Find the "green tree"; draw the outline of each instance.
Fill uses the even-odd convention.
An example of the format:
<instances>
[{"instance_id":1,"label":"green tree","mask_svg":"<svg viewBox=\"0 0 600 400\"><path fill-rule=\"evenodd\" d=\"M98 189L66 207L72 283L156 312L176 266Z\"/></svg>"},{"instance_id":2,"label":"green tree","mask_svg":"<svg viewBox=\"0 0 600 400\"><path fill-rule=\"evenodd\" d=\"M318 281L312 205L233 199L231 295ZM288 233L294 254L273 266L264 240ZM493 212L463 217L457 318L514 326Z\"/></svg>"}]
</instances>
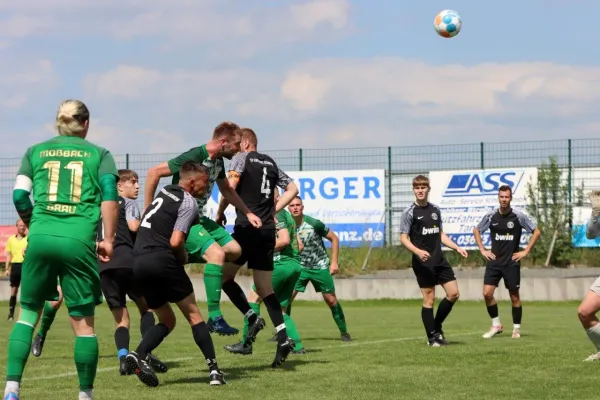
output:
<instances>
[{"instance_id":1,"label":"green tree","mask_svg":"<svg viewBox=\"0 0 600 400\"><path fill-rule=\"evenodd\" d=\"M569 183L563 178L567 172L559 167L556 157L551 156L548 163L544 162L538 169L538 177L537 182L528 182L527 189L528 204L526 209L530 216L535 219L542 235L538 242L530 254L531 259L536 266L544 263L550 250L553 237L556 233L556 239L550 261L551 265L563 267L569 265L573 252L571 228L572 204L569 200ZM577 190L574 202L581 204L583 200L583 186Z\"/></svg>"}]
</instances>

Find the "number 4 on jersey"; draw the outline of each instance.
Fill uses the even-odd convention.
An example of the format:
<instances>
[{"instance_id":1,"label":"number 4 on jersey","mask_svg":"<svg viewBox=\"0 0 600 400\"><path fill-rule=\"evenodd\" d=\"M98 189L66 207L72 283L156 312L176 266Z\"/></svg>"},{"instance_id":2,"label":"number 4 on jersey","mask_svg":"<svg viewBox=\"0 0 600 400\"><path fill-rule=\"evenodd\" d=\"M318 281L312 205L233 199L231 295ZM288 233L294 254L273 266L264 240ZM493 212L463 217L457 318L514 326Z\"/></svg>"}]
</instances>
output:
<instances>
[{"instance_id":1,"label":"number 4 on jersey","mask_svg":"<svg viewBox=\"0 0 600 400\"><path fill-rule=\"evenodd\" d=\"M261 193L263 193L264 194L267 199L271 193L270 183L268 179L267 178L267 168L263 166L263 171L261 189Z\"/></svg>"}]
</instances>

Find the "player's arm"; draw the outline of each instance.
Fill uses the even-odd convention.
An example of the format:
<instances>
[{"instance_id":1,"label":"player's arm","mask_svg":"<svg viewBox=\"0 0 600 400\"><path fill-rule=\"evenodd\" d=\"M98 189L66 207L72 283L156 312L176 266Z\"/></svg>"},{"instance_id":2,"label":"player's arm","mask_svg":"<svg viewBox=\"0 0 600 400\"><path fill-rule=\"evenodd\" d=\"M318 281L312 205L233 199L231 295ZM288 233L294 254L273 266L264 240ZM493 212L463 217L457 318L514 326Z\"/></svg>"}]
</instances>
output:
<instances>
[{"instance_id":1,"label":"player's arm","mask_svg":"<svg viewBox=\"0 0 600 400\"><path fill-rule=\"evenodd\" d=\"M5 253L6 257L5 266L6 276L10 275L11 265L12 255L11 246L11 242L10 237L6 244Z\"/></svg>"},{"instance_id":2,"label":"player's arm","mask_svg":"<svg viewBox=\"0 0 600 400\"><path fill-rule=\"evenodd\" d=\"M107 262L112 257L113 251L113 244L115 239L117 228L119 208L117 183L119 179L119 176L113 156L106 150L105 150L100 161L98 172L101 201L101 210L103 229L103 236L102 241L98 244L97 249L100 261Z\"/></svg>"},{"instance_id":3,"label":"player's arm","mask_svg":"<svg viewBox=\"0 0 600 400\"><path fill-rule=\"evenodd\" d=\"M128 227L131 232L137 232L139 228L141 217L140 209L136 201L131 200L127 201L126 199L125 211Z\"/></svg>"},{"instance_id":4,"label":"player's arm","mask_svg":"<svg viewBox=\"0 0 600 400\"><path fill-rule=\"evenodd\" d=\"M30 198L30 194L32 190L33 182L33 168L30 159L30 148L22 158L20 167L16 179L15 185L13 191L13 203L20 218L28 228L31 220L33 209L33 205Z\"/></svg>"},{"instance_id":5,"label":"player's arm","mask_svg":"<svg viewBox=\"0 0 600 400\"><path fill-rule=\"evenodd\" d=\"M489 250L485 249L482 238L481 234L489 229L491 222L491 218L495 213L495 209L494 211L487 213L473 230L474 238L481 254L485 259L490 260L495 260L495 255Z\"/></svg>"},{"instance_id":6,"label":"player's arm","mask_svg":"<svg viewBox=\"0 0 600 400\"><path fill-rule=\"evenodd\" d=\"M280 211L286 207L298 194L299 190L297 186L293 181L285 172L278 168L278 177L277 186L284 189L284 193L280 196L275 208L276 213Z\"/></svg>"},{"instance_id":7,"label":"player's arm","mask_svg":"<svg viewBox=\"0 0 600 400\"><path fill-rule=\"evenodd\" d=\"M289 233L289 232L285 226L282 228L277 228L277 237L275 247L275 251L281 251L291 243L291 239Z\"/></svg>"},{"instance_id":8,"label":"player's arm","mask_svg":"<svg viewBox=\"0 0 600 400\"><path fill-rule=\"evenodd\" d=\"M175 166L179 167L184 161L179 164L173 160L178 160L181 156L170 161L161 163L150 168L147 173L146 180L144 186L144 209L148 208L152 202L160 179L164 177L168 177L173 175L171 168L171 166Z\"/></svg>"},{"instance_id":9,"label":"player's arm","mask_svg":"<svg viewBox=\"0 0 600 400\"><path fill-rule=\"evenodd\" d=\"M230 165L230 170L227 179L224 175L220 175L216 180L219 190L223 197L220 201L219 207L217 212L217 216L223 215L225 210L230 203L232 205L237 209L241 211L246 216L253 226L259 227L263 224L260 219L250 211L238 194L235 190L239 182L241 175L244 170L247 153L237 153L232 159Z\"/></svg>"},{"instance_id":10,"label":"player's arm","mask_svg":"<svg viewBox=\"0 0 600 400\"><path fill-rule=\"evenodd\" d=\"M541 235L541 232L535 223L525 214L521 212L517 212L517 216L520 224L523 229L527 232L532 234L532 235L527 246L524 250L517 252L512 255L512 260L518 261L527 256L530 252Z\"/></svg>"},{"instance_id":11,"label":"player's arm","mask_svg":"<svg viewBox=\"0 0 600 400\"><path fill-rule=\"evenodd\" d=\"M198 213L198 208L196 203L191 196L185 196L178 210L178 214L170 240L170 245L177 260L183 265L187 264L188 262L187 252L185 250L185 245L186 237Z\"/></svg>"}]
</instances>

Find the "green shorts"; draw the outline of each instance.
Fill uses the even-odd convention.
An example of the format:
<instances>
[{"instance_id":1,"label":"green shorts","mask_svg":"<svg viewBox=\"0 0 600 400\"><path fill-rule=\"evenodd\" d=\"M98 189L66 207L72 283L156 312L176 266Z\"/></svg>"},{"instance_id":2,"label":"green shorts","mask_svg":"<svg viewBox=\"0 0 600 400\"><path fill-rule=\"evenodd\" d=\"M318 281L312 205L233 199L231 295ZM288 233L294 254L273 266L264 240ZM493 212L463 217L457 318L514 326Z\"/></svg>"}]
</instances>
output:
<instances>
[{"instance_id":1,"label":"green shorts","mask_svg":"<svg viewBox=\"0 0 600 400\"><path fill-rule=\"evenodd\" d=\"M300 276L302 271L302 267L300 263L295 261L288 261L284 262L275 262L272 278L272 284L273 290L282 307L287 307L289 304L297 281ZM253 284L252 288L256 293L256 288Z\"/></svg>"},{"instance_id":2,"label":"green shorts","mask_svg":"<svg viewBox=\"0 0 600 400\"><path fill-rule=\"evenodd\" d=\"M209 218L202 216L204 217L200 217L200 223L191 227L184 247L189 255L189 263L205 263L205 259L201 258L211 244L216 243L222 248L234 239L225 228Z\"/></svg>"},{"instance_id":3,"label":"green shorts","mask_svg":"<svg viewBox=\"0 0 600 400\"><path fill-rule=\"evenodd\" d=\"M302 268L300 276L294 289L299 292L305 292L308 283L312 283L316 292L320 292L324 294L335 293L335 287L333 278L328 268L322 269L312 269Z\"/></svg>"},{"instance_id":4,"label":"green shorts","mask_svg":"<svg viewBox=\"0 0 600 400\"><path fill-rule=\"evenodd\" d=\"M21 304L23 308L37 312L42 308L46 300L58 300L57 281L58 276L65 301L70 315L76 317L93 316L95 306L102 303L102 295L95 246L94 242L86 243L76 239L54 236L33 234L28 236L28 248L22 269Z\"/></svg>"}]
</instances>

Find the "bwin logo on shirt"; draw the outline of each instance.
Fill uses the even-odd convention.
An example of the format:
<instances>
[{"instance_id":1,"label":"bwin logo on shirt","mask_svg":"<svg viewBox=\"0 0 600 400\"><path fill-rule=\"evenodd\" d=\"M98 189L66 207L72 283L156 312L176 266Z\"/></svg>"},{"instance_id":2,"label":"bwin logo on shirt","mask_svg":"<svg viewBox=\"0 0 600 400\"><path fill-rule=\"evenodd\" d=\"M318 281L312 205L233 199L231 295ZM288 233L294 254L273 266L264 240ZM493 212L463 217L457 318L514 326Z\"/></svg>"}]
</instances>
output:
<instances>
[{"instance_id":1,"label":"bwin logo on shirt","mask_svg":"<svg viewBox=\"0 0 600 400\"><path fill-rule=\"evenodd\" d=\"M510 170L487 172L484 171L464 172L452 174L442 195L443 197L466 196L483 196L496 194L500 186L507 185L512 189L513 193L517 191L525 172L525 170Z\"/></svg>"},{"instance_id":2,"label":"bwin logo on shirt","mask_svg":"<svg viewBox=\"0 0 600 400\"><path fill-rule=\"evenodd\" d=\"M441 231L440 230L439 227L427 228L423 227L422 234L422 235L437 234Z\"/></svg>"},{"instance_id":3,"label":"bwin logo on shirt","mask_svg":"<svg viewBox=\"0 0 600 400\"><path fill-rule=\"evenodd\" d=\"M503 234L503 235L496 233L495 238L495 240L502 241L510 241L514 240L514 235L510 234Z\"/></svg>"}]
</instances>

